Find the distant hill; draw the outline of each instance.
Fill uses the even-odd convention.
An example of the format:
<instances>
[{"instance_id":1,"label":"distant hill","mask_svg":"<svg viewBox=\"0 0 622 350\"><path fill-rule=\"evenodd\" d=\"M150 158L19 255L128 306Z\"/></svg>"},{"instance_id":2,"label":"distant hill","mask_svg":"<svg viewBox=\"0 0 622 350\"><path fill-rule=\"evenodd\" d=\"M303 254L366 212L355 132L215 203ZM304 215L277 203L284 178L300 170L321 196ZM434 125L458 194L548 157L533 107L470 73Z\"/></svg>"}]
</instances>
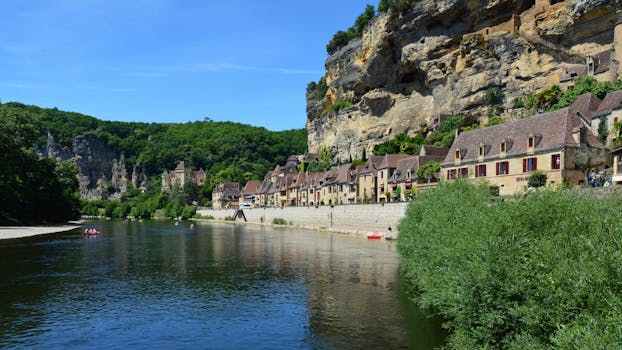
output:
<instances>
[{"instance_id":1,"label":"distant hill","mask_svg":"<svg viewBox=\"0 0 622 350\"><path fill-rule=\"evenodd\" d=\"M105 121L78 113L44 108L13 102L4 105L30 112L40 118L42 127L37 138L37 145L45 154L52 153L62 159L89 156L89 169L79 163L81 174L89 179L91 185L103 176L109 181L111 177L112 163L109 154L117 160L123 154L126 168L130 177L135 170L148 177L159 176L164 169L173 169L179 161L185 161L187 166L206 169L208 187L216 181L243 181L249 179L261 179L268 170L278 164L283 164L289 155L305 153L307 146L307 133L305 129L288 130L278 132L270 131L264 128L230 122L217 122L157 123L121 122ZM80 140L87 145L87 154L81 154L80 146L76 140ZM103 166L97 166L97 161L106 162ZM53 137L48 139L48 132Z\"/></svg>"}]
</instances>

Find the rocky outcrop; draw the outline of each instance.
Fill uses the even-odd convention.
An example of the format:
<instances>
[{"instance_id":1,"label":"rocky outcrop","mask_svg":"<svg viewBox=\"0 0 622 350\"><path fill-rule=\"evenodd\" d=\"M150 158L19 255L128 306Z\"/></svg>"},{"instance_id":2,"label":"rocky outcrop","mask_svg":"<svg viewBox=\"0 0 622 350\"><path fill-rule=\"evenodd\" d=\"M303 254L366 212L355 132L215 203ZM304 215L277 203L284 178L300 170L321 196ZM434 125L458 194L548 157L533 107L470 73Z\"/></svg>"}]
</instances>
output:
<instances>
[{"instance_id":1,"label":"rocky outcrop","mask_svg":"<svg viewBox=\"0 0 622 350\"><path fill-rule=\"evenodd\" d=\"M307 95L307 122L309 152L317 152L324 147L334 151L341 160L360 157L364 148L369 155L373 146L403 132L412 134L432 117L441 114L486 113L485 96L489 88L500 88L503 93L503 106L510 110L514 98L541 90L559 82L565 65L583 64L585 57L612 48L614 37L614 28L622 0L568 0L564 1L532 0L437 0L421 2L409 12L400 16L390 13L381 14L366 27L361 37L354 40L326 59L326 79L328 90L323 100L317 101L312 93ZM330 110L330 106L341 100L353 101L353 106L335 112Z\"/></svg>"},{"instance_id":2,"label":"rocky outcrop","mask_svg":"<svg viewBox=\"0 0 622 350\"><path fill-rule=\"evenodd\" d=\"M45 152L42 155L61 161L70 160L78 165L79 171L77 176L82 197L90 199L109 198L118 198L128 190L128 184L132 183L135 188L144 188L148 182L147 178L143 173L139 165L135 165L133 171L134 177L127 171L124 154L117 155L102 141L92 138L81 136L76 137L71 147L60 148L56 145L53 135L49 133Z\"/></svg>"}]
</instances>

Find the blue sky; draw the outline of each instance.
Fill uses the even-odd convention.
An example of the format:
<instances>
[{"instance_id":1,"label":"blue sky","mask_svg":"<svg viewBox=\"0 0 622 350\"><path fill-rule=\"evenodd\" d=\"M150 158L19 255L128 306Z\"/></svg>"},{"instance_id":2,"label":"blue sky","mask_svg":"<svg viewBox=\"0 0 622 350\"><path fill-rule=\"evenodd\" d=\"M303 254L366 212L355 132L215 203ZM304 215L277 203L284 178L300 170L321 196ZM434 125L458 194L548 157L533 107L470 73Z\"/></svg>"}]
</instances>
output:
<instances>
[{"instance_id":1,"label":"blue sky","mask_svg":"<svg viewBox=\"0 0 622 350\"><path fill-rule=\"evenodd\" d=\"M282 0L207 0L203 1L167 0L35 0L13 1L0 1L0 9L3 19L0 23L0 98L2 102L14 101L87 114L105 120L153 122L183 122L201 120L208 117L216 121L234 121L279 130L305 127L305 89L308 82L319 79L324 73L325 45L337 30L349 28L368 3L377 5L377 1L351 0L286 1Z\"/></svg>"}]
</instances>

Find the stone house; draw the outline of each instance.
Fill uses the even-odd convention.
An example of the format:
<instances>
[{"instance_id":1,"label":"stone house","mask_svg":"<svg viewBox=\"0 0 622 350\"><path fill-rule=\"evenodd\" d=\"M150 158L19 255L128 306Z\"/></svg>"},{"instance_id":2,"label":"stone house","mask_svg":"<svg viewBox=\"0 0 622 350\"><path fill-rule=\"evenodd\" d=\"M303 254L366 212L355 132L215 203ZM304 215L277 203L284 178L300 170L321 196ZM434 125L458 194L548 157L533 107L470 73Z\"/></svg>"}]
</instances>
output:
<instances>
[{"instance_id":1,"label":"stone house","mask_svg":"<svg viewBox=\"0 0 622 350\"><path fill-rule=\"evenodd\" d=\"M529 176L536 170L544 172L547 176L547 184L560 184L564 182L570 185L584 184L585 175L590 168L604 168L607 155L607 149L590 130L589 117L598 104L588 95L567 108L493 126L461 133L456 138L441 167L441 175L444 180L463 178L488 181L492 185L498 186L502 196L511 195L525 190Z\"/></svg>"},{"instance_id":2,"label":"stone house","mask_svg":"<svg viewBox=\"0 0 622 350\"><path fill-rule=\"evenodd\" d=\"M255 197L262 182L255 180L249 180L244 186L241 193L240 200L240 204L248 204L252 207L256 206L255 205Z\"/></svg>"},{"instance_id":3,"label":"stone house","mask_svg":"<svg viewBox=\"0 0 622 350\"><path fill-rule=\"evenodd\" d=\"M438 146L423 145L419 154L399 160L396 168L392 176L389 180L389 185L392 190L399 188L400 197L399 199L403 201L408 199L407 192L413 190L418 191L427 189L436 185L440 177L440 172L435 176L421 177L417 176L417 172L420 167L432 161L443 162L450 148L436 147Z\"/></svg>"},{"instance_id":4,"label":"stone house","mask_svg":"<svg viewBox=\"0 0 622 350\"><path fill-rule=\"evenodd\" d=\"M336 176L334 184L336 187L336 197L333 204L353 204L357 202L357 197L358 189L356 169L352 164L348 163L339 166L336 171Z\"/></svg>"},{"instance_id":5,"label":"stone house","mask_svg":"<svg viewBox=\"0 0 622 350\"><path fill-rule=\"evenodd\" d=\"M184 186L187 182L193 182L199 187L204 185L206 176L205 172L202 168L194 172L191 168L186 167L184 161L180 161L174 170L169 171L165 169L161 176L162 184L161 189L162 191L183 190Z\"/></svg>"},{"instance_id":6,"label":"stone house","mask_svg":"<svg viewBox=\"0 0 622 350\"><path fill-rule=\"evenodd\" d=\"M239 200L242 192L242 188L239 182L226 182L218 184L213 190L212 195L212 205L214 209L223 209L235 207L239 206Z\"/></svg>"},{"instance_id":7,"label":"stone house","mask_svg":"<svg viewBox=\"0 0 622 350\"><path fill-rule=\"evenodd\" d=\"M291 177L290 182L288 186L288 191L287 195L288 201L288 205L293 206L297 206L301 205L302 190L301 189L306 183L306 173L298 173ZM306 199L306 192L305 197Z\"/></svg>"},{"instance_id":8,"label":"stone house","mask_svg":"<svg viewBox=\"0 0 622 350\"><path fill-rule=\"evenodd\" d=\"M376 189L377 199L378 202L388 202L392 201L393 191L397 188L397 184L390 184L388 180L392 177L397 165L398 161L404 159L411 157L410 155L404 155L388 154L383 156L380 164L377 169L377 185Z\"/></svg>"},{"instance_id":9,"label":"stone house","mask_svg":"<svg viewBox=\"0 0 622 350\"><path fill-rule=\"evenodd\" d=\"M605 123L605 127L608 132L607 143L606 141L607 146L611 147L612 143L618 136L618 131L614 130L614 126L618 121L622 120L622 89L608 94L602 101L594 113L591 122L591 130L595 135L599 134L600 123Z\"/></svg>"},{"instance_id":10,"label":"stone house","mask_svg":"<svg viewBox=\"0 0 622 350\"><path fill-rule=\"evenodd\" d=\"M358 182L358 203L373 203L377 202L377 170L383 160L383 156L370 156L366 164L357 172Z\"/></svg>"},{"instance_id":11,"label":"stone house","mask_svg":"<svg viewBox=\"0 0 622 350\"><path fill-rule=\"evenodd\" d=\"M306 197L307 199L305 204L311 206L316 206L320 204L321 200L321 196L323 180L325 178L324 173L318 172L308 174L305 187L306 189Z\"/></svg>"}]
</instances>

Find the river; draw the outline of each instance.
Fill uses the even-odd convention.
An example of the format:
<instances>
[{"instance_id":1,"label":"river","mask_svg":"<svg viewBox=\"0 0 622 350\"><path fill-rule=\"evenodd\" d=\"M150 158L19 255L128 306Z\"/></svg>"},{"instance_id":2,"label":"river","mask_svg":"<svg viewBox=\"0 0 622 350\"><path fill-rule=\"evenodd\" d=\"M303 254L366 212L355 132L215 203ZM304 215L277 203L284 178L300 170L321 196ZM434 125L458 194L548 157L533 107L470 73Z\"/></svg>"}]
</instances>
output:
<instances>
[{"instance_id":1,"label":"river","mask_svg":"<svg viewBox=\"0 0 622 350\"><path fill-rule=\"evenodd\" d=\"M34 238L0 242L0 348L176 349L430 349L443 344L443 334L438 321L427 316L408 300L402 292L398 274L399 261L395 243L328 233L220 223L200 224L191 230L186 222L177 227L170 222L125 223L116 221L90 223L103 232L101 237L85 238L77 231Z\"/></svg>"}]
</instances>

